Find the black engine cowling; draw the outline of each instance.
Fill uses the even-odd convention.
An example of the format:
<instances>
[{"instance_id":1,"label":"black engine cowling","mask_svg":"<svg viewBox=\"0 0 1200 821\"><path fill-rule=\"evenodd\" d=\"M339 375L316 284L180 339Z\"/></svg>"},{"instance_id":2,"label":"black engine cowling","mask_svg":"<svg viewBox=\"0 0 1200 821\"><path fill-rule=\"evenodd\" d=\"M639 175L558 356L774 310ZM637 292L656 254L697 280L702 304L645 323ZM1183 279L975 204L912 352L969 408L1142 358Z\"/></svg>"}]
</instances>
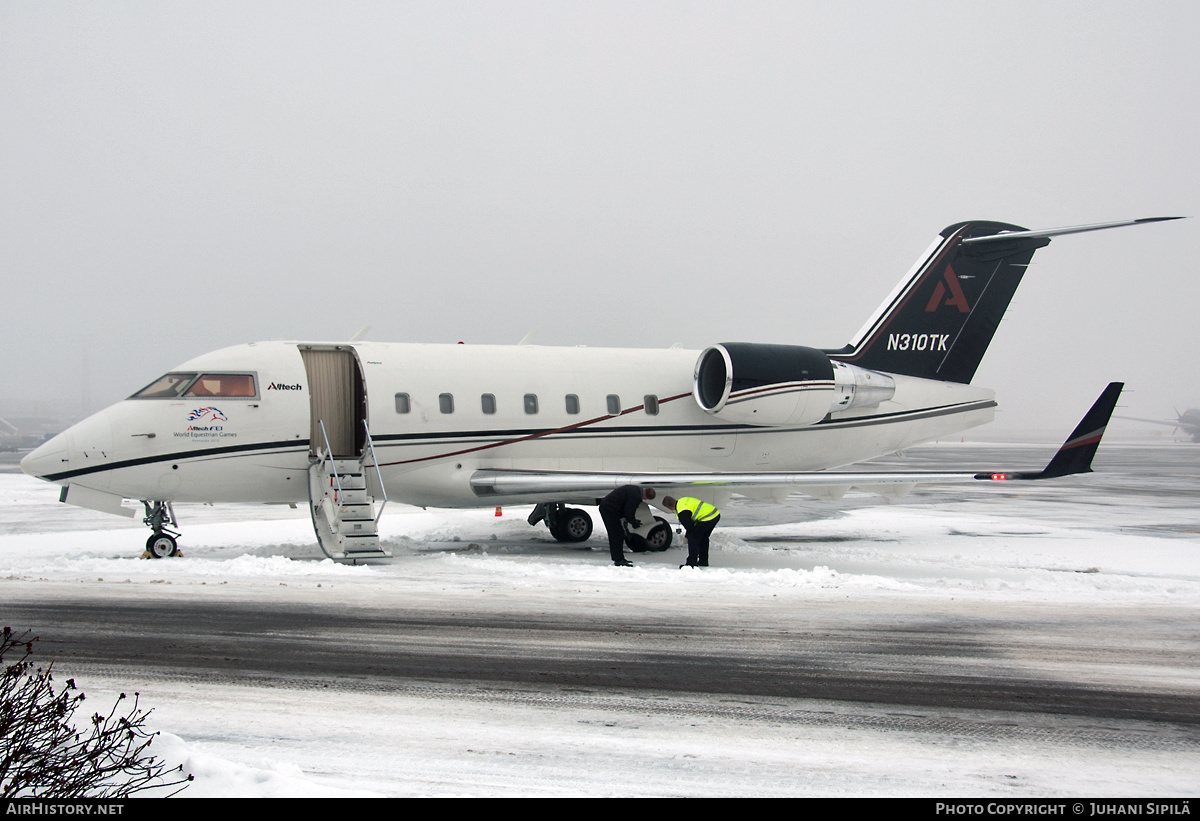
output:
<instances>
[{"instance_id":1,"label":"black engine cowling","mask_svg":"<svg viewBox=\"0 0 1200 821\"><path fill-rule=\"evenodd\" d=\"M724 343L712 346L702 352L695 366L693 396L703 410L726 421L763 426L805 425L816 423L830 413L863 406L875 405L892 397L895 383L886 375L831 360L823 351L806 347L749 343Z\"/></svg>"}]
</instances>

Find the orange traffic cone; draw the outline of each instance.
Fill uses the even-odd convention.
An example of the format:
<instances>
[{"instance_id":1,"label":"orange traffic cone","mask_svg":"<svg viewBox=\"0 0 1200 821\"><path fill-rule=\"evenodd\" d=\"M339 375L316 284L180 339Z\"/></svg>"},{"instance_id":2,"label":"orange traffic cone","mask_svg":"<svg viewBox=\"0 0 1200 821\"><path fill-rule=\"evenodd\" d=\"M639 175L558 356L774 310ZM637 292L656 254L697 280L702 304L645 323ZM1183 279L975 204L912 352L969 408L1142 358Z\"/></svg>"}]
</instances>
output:
<instances>
[{"instance_id":1,"label":"orange traffic cone","mask_svg":"<svg viewBox=\"0 0 1200 821\"><path fill-rule=\"evenodd\" d=\"M501 517L502 513L501 506L496 506L495 511L495 517Z\"/></svg>"}]
</instances>

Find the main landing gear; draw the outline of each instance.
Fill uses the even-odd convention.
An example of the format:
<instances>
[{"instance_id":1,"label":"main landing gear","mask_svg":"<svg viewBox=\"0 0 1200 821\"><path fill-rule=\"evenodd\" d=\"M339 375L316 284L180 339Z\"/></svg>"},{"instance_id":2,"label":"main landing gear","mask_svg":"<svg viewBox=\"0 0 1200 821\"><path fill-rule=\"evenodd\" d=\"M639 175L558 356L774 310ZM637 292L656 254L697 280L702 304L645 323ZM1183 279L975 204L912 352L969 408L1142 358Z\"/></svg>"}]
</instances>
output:
<instances>
[{"instance_id":1,"label":"main landing gear","mask_svg":"<svg viewBox=\"0 0 1200 821\"><path fill-rule=\"evenodd\" d=\"M534 508L527 520L530 525L535 525L544 519L551 534L557 541L571 543L583 542L590 538L593 530L593 521L586 511L576 508L569 508L560 503L541 503Z\"/></svg>"},{"instance_id":2,"label":"main landing gear","mask_svg":"<svg viewBox=\"0 0 1200 821\"><path fill-rule=\"evenodd\" d=\"M146 513L143 522L152 529L153 533L147 540L143 558L165 558L182 555L177 547L177 539L181 534L174 529L177 525L172 508L169 502L142 500Z\"/></svg>"},{"instance_id":3,"label":"main landing gear","mask_svg":"<svg viewBox=\"0 0 1200 821\"><path fill-rule=\"evenodd\" d=\"M561 503L541 503L536 505L527 520L530 525L535 525L544 520L552 536L559 542L576 543L587 541L593 533L593 521L588 512L578 508L571 508ZM666 520L651 513L650 508L643 503L637 515L643 526L637 530L626 528L625 543L632 552L660 552L668 549L672 542L672 529Z\"/></svg>"},{"instance_id":4,"label":"main landing gear","mask_svg":"<svg viewBox=\"0 0 1200 821\"><path fill-rule=\"evenodd\" d=\"M626 532L625 541L627 547L633 552L663 552L671 546L673 539L673 534L669 523L661 517L648 515L648 507L643 507L639 512L639 519L642 523L642 528L635 530L625 523ZM644 515L647 519L640 519Z\"/></svg>"}]
</instances>

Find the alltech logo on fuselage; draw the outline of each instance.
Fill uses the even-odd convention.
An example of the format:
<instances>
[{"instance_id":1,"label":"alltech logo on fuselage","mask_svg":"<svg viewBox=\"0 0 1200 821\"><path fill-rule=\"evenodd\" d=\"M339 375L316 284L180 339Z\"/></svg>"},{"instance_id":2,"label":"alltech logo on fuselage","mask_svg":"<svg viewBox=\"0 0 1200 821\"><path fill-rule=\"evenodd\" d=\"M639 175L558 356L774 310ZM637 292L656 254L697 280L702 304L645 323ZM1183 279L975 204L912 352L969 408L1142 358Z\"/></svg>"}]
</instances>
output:
<instances>
[{"instance_id":1,"label":"alltech logo on fuselage","mask_svg":"<svg viewBox=\"0 0 1200 821\"><path fill-rule=\"evenodd\" d=\"M293 385L272 382L268 385L267 390L294 391L298 391L303 390L302 385L298 383Z\"/></svg>"}]
</instances>

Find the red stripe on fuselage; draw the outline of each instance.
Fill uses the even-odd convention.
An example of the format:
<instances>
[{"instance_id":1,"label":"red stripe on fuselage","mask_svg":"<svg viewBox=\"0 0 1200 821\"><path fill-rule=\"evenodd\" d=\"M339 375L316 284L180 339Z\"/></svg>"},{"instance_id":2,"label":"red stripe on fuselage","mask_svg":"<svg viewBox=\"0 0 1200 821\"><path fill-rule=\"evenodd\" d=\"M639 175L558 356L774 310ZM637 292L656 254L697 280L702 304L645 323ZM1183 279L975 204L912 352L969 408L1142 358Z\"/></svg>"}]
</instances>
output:
<instances>
[{"instance_id":1,"label":"red stripe on fuselage","mask_svg":"<svg viewBox=\"0 0 1200 821\"><path fill-rule=\"evenodd\" d=\"M638 405L622 411L617 414L608 414L559 428L456 451L443 453L412 459L393 462L381 463L378 467L401 465L446 458L500 447L541 438L548 436L572 431L642 410L645 405ZM659 405L690 396L690 392L659 400Z\"/></svg>"}]
</instances>

